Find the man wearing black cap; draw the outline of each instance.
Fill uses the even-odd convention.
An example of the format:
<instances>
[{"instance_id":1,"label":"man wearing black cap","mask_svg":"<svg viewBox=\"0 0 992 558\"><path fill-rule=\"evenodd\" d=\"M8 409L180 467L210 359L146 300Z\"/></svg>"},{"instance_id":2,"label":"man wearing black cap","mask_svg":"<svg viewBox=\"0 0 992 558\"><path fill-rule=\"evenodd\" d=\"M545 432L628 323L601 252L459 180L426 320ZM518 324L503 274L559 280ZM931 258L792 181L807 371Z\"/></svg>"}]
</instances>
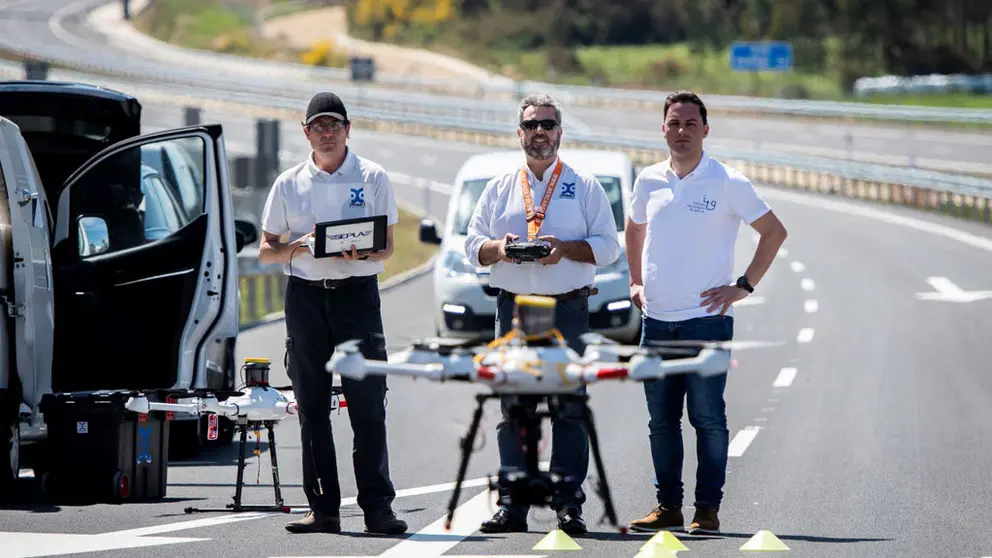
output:
<instances>
[{"instance_id":1,"label":"man wearing black cap","mask_svg":"<svg viewBox=\"0 0 992 558\"><path fill-rule=\"evenodd\" d=\"M357 155L346 145L351 128L344 103L334 93L318 93L309 103L302 130L313 148L306 160L281 173L271 188L262 216L263 239L259 248L260 263L281 263L288 278L285 301L286 336L286 366L299 406L303 460L304 490L312 510L303 518L285 526L291 532L341 532L339 511L341 499L330 419L330 393L332 377L324 368L338 343L360 338L366 358L386 360L377 277L393 250L393 228L399 217L388 174L376 163ZM358 491L357 502L364 512L366 532L393 534L406 532L407 524L396 517L391 508L395 493L389 474L385 414L386 378L370 377L360 381L341 379L354 437L354 469ZM386 249L361 256L353 251L342 256L315 259L306 244L317 223L378 215L387 215Z\"/></svg>"}]
</instances>

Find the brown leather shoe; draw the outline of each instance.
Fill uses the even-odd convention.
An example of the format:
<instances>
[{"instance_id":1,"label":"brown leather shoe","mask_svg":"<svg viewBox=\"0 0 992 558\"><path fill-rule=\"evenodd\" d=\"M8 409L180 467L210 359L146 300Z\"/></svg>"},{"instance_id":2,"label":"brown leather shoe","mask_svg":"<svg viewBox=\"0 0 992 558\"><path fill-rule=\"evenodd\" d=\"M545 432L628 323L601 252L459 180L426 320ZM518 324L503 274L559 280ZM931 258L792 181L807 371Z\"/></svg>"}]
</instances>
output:
<instances>
[{"instance_id":1,"label":"brown leather shoe","mask_svg":"<svg viewBox=\"0 0 992 558\"><path fill-rule=\"evenodd\" d=\"M632 521L629 526L630 530L640 532L656 532L664 530L684 530L684 518L680 508L673 509L669 509L659 504L649 513L643 518Z\"/></svg>"},{"instance_id":2,"label":"brown leather shoe","mask_svg":"<svg viewBox=\"0 0 992 558\"><path fill-rule=\"evenodd\" d=\"M340 533L341 529L340 518L315 514L313 511L309 511L303 518L289 523L285 526L286 530L292 533Z\"/></svg>"},{"instance_id":3,"label":"brown leather shoe","mask_svg":"<svg viewBox=\"0 0 992 558\"><path fill-rule=\"evenodd\" d=\"M696 509L692 522L689 527L688 534L718 534L720 529L720 523L717 511L712 509L704 508Z\"/></svg>"}]
</instances>

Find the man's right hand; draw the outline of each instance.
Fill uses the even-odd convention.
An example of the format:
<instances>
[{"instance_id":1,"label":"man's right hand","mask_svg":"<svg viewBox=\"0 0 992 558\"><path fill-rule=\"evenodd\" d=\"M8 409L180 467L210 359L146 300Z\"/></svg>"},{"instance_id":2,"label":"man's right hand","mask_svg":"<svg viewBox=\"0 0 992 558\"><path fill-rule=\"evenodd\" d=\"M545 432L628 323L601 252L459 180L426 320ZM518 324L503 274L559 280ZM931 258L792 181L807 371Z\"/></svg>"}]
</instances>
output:
<instances>
[{"instance_id":1,"label":"man's right hand","mask_svg":"<svg viewBox=\"0 0 992 558\"><path fill-rule=\"evenodd\" d=\"M632 302L639 310L643 312L645 302L644 298L643 287L644 286L635 284L630 286L630 297Z\"/></svg>"}]
</instances>

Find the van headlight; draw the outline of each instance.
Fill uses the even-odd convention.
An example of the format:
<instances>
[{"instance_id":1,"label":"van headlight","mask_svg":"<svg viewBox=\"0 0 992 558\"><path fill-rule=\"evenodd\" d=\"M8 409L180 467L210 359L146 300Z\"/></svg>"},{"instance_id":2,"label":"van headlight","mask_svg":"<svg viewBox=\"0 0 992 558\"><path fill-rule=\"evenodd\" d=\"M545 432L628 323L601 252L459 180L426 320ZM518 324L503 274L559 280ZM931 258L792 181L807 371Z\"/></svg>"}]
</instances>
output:
<instances>
[{"instance_id":1,"label":"van headlight","mask_svg":"<svg viewBox=\"0 0 992 558\"><path fill-rule=\"evenodd\" d=\"M475 276L476 272L475 267L470 263L467 257L463 253L449 249L441 261L441 266L448 276L471 275Z\"/></svg>"}]
</instances>

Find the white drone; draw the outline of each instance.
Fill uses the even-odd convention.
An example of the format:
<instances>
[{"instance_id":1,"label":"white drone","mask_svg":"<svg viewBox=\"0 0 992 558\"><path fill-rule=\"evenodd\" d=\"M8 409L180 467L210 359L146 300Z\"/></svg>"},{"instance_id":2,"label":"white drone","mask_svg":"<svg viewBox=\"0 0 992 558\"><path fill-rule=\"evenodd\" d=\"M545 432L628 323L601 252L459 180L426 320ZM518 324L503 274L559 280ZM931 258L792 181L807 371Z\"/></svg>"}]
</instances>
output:
<instances>
[{"instance_id":1,"label":"white drone","mask_svg":"<svg viewBox=\"0 0 992 558\"><path fill-rule=\"evenodd\" d=\"M231 394L227 399L220 401L215 394L184 398L176 402L150 401L146 394L138 394L128 398L125 408L142 415L153 411L180 413L194 415L221 416L231 418L241 433L236 490L233 503L224 508L186 508L186 513L209 511L277 511L290 514L291 508L283 503L280 489L274 431L275 423L288 417L297 415L298 407L295 395L290 386L277 388L269 384L269 358L247 358L243 369L245 376L245 387ZM259 432L263 425L267 429L275 498L275 506L243 505L241 501L245 464L247 437L249 430ZM332 412L347 407L340 386L332 386L330 396L330 408ZM216 428L211 428L211 436L215 437Z\"/></svg>"},{"instance_id":2,"label":"white drone","mask_svg":"<svg viewBox=\"0 0 992 558\"><path fill-rule=\"evenodd\" d=\"M648 381L671 375L692 373L709 376L725 373L733 366L730 355L731 349L764 345L768 343L682 341L653 343L647 346L620 345L597 334L582 336L587 348L581 356L567 345L562 335L554 326L556 298L520 295L515 298L514 328L507 334L482 347L458 340L436 339L416 343L391 362L366 359L361 350L363 341L348 341L337 346L326 366L328 373L337 372L344 378L360 380L369 375L392 375L427 379L440 382L455 381L483 384L491 393L477 395L478 405L468 432L462 443L462 460L448 511L447 524L450 528L485 400L509 396L511 419L524 426L527 470L501 470L498 484L509 489L509 501L525 500L530 505L551 506L555 485L563 479L554 472L546 473L538 469L537 449L540 438L540 422L543 417L553 417L561 401L579 399L583 405L590 443L600 480L598 489L604 501L607 519L617 527L616 514L610 497L591 412L587 404L588 396L575 393L580 387L598 382L627 380ZM547 401L548 413L532 410L534 401Z\"/></svg>"}]
</instances>

